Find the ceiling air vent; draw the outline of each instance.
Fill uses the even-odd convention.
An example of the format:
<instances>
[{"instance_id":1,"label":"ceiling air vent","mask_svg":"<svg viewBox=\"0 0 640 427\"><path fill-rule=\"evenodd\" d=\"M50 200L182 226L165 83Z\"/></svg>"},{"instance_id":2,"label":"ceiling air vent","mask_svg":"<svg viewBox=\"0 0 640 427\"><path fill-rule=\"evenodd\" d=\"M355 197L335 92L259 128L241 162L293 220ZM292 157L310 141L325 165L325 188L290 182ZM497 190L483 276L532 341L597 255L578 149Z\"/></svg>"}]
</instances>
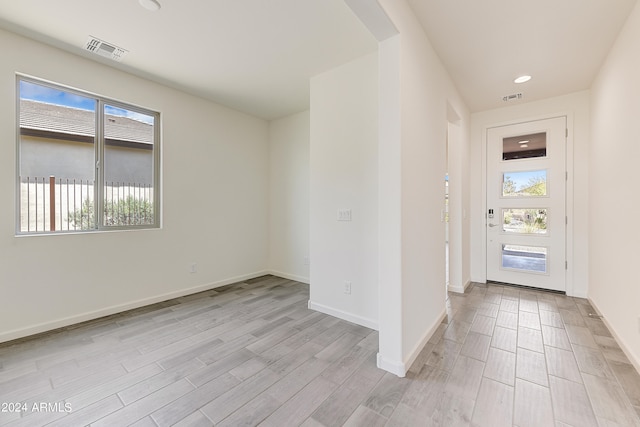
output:
<instances>
[{"instance_id":1,"label":"ceiling air vent","mask_svg":"<svg viewBox=\"0 0 640 427\"><path fill-rule=\"evenodd\" d=\"M115 45L101 40L90 35L85 46L85 49L91 52L110 59L120 62L125 55L128 51Z\"/></svg>"},{"instance_id":2,"label":"ceiling air vent","mask_svg":"<svg viewBox=\"0 0 640 427\"><path fill-rule=\"evenodd\" d=\"M515 93L517 94L512 94L504 96L502 99L504 102L508 102L522 99L523 98L523 94L521 93Z\"/></svg>"}]
</instances>

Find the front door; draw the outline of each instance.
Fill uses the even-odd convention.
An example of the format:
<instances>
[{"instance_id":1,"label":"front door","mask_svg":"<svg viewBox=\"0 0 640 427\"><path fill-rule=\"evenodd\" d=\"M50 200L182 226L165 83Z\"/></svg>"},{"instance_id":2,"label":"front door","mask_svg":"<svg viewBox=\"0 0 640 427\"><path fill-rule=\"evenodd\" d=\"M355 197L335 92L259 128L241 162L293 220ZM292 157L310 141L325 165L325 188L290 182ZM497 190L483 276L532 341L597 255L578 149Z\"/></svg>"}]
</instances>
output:
<instances>
[{"instance_id":1,"label":"front door","mask_svg":"<svg viewBox=\"0 0 640 427\"><path fill-rule=\"evenodd\" d=\"M487 280L561 291L565 291L566 258L565 253L566 218L566 116L512 125L490 128L487 132L487 173L486 178L487 194L486 231L487 252Z\"/></svg>"}]
</instances>

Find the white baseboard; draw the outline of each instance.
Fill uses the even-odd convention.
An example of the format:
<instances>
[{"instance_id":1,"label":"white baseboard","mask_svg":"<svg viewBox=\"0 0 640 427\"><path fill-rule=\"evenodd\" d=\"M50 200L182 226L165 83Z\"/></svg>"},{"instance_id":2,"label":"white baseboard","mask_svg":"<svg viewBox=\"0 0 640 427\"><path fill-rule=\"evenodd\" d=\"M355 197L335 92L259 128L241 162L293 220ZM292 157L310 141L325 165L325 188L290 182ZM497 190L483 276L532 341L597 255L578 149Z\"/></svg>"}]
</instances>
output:
<instances>
[{"instance_id":1,"label":"white baseboard","mask_svg":"<svg viewBox=\"0 0 640 427\"><path fill-rule=\"evenodd\" d=\"M377 368L381 369L396 375L399 377L405 377L407 369L405 369L405 365L401 362L385 360L379 352L377 355Z\"/></svg>"},{"instance_id":2,"label":"white baseboard","mask_svg":"<svg viewBox=\"0 0 640 427\"><path fill-rule=\"evenodd\" d=\"M404 363L405 373L407 372L415 360L416 360L420 353L436 331L439 326L446 315L446 310L444 307L442 311L430 328L426 331L421 339L414 348L407 356Z\"/></svg>"},{"instance_id":3,"label":"white baseboard","mask_svg":"<svg viewBox=\"0 0 640 427\"><path fill-rule=\"evenodd\" d=\"M469 286L471 282L470 280L463 285L465 286L452 286L450 283L447 287L447 290L451 292L460 293L464 293Z\"/></svg>"},{"instance_id":4,"label":"white baseboard","mask_svg":"<svg viewBox=\"0 0 640 427\"><path fill-rule=\"evenodd\" d=\"M148 298L138 300L72 316L19 329L0 333L0 343L9 341L53 330L115 314L168 300L209 290L234 283L262 276L271 272L264 270L248 274L229 278L214 282L164 294Z\"/></svg>"},{"instance_id":5,"label":"white baseboard","mask_svg":"<svg viewBox=\"0 0 640 427\"><path fill-rule=\"evenodd\" d=\"M444 308L443 310L436 320L424 334L415 346L413 350L409 353L403 362L386 360L379 352L377 356L377 367L394 374L400 377L405 377L406 373L422 351L429 340L434 334L444 318L446 314L446 310Z\"/></svg>"},{"instance_id":6,"label":"white baseboard","mask_svg":"<svg viewBox=\"0 0 640 427\"><path fill-rule=\"evenodd\" d=\"M309 309L324 313L340 319L348 321L371 329L378 330L378 322L375 320L367 318L337 309L324 305L312 302L313 301L309 300L308 305Z\"/></svg>"},{"instance_id":7,"label":"white baseboard","mask_svg":"<svg viewBox=\"0 0 640 427\"><path fill-rule=\"evenodd\" d=\"M572 294L567 293L567 296L575 297L580 298L588 299L588 296L586 292L579 292L575 293L570 293Z\"/></svg>"},{"instance_id":8,"label":"white baseboard","mask_svg":"<svg viewBox=\"0 0 640 427\"><path fill-rule=\"evenodd\" d=\"M601 317L603 321L609 330L620 347L634 367L639 374L640 372L640 361L637 356L630 351L628 346L625 343L620 337L616 331L604 316L599 308L591 298L587 298L589 302L595 310Z\"/></svg>"},{"instance_id":9,"label":"white baseboard","mask_svg":"<svg viewBox=\"0 0 640 427\"><path fill-rule=\"evenodd\" d=\"M283 278L307 284L310 284L310 279L307 277L300 276L275 270L269 270L268 273L269 274Z\"/></svg>"}]
</instances>

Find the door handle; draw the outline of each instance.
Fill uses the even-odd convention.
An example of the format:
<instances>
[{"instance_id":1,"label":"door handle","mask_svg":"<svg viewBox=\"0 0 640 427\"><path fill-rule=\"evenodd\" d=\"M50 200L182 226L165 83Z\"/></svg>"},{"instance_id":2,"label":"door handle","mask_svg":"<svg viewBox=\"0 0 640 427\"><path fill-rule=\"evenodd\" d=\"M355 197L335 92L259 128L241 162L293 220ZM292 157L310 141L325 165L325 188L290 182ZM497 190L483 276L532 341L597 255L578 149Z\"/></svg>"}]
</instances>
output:
<instances>
[{"instance_id":1,"label":"door handle","mask_svg":"<svg viewBox=\"0 0 640 427\"><path fill-rule=\"evenodd\" d=\"M495 227L499 225L495 224L489 223L488 226L491 227Z\"/></svg>"}]
</instances>

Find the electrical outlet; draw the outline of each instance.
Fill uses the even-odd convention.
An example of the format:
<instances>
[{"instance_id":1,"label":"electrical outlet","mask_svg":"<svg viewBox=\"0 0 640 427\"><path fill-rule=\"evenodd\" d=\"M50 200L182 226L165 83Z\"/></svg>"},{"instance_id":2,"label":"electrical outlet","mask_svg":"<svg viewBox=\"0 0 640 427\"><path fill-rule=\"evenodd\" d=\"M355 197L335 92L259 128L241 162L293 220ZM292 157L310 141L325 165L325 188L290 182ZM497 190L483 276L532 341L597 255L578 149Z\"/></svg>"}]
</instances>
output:
<instances>
[{"instance_id":1,"label":"electrical outlet","mask_svg":"<svg viewBox=\"0 0 640 427\"><path fill-rule=\"evenodd\" d=\"M351 282L345 280L343 284L344 288L344 294L350 295L351 293Z\"/></svg>"},{"instance_id":2,"label":"electrical outlet","mask_svg":"<svg viewBox=\"0 0 640 427\"><path fill-rule=\"evenodd\" d=\"M189 272L192 273L192 274L197 272L197 263L191 263L189 266Z\"/></svg>"},{"instance_id":3,"label":"electrical outlet","mask_svg":"<svg viewBox=\"0 0 640 427\"><path fill-rule=\"evenodd\" d=\"M305 266L309 266L310 264L309 256L304 256L304 260L303 262Z\"/></svg>"},{"instance_id":4,"label":"electrical outlet","mask_svg":"<svg viewBox=\"0 0 640 427\"><path fill-rule=\"evenodd\" d=\"M337 215L337 220L340 221L350 221L352 220L351 209L339 209Z\"/></svg>"}]
</instances>

